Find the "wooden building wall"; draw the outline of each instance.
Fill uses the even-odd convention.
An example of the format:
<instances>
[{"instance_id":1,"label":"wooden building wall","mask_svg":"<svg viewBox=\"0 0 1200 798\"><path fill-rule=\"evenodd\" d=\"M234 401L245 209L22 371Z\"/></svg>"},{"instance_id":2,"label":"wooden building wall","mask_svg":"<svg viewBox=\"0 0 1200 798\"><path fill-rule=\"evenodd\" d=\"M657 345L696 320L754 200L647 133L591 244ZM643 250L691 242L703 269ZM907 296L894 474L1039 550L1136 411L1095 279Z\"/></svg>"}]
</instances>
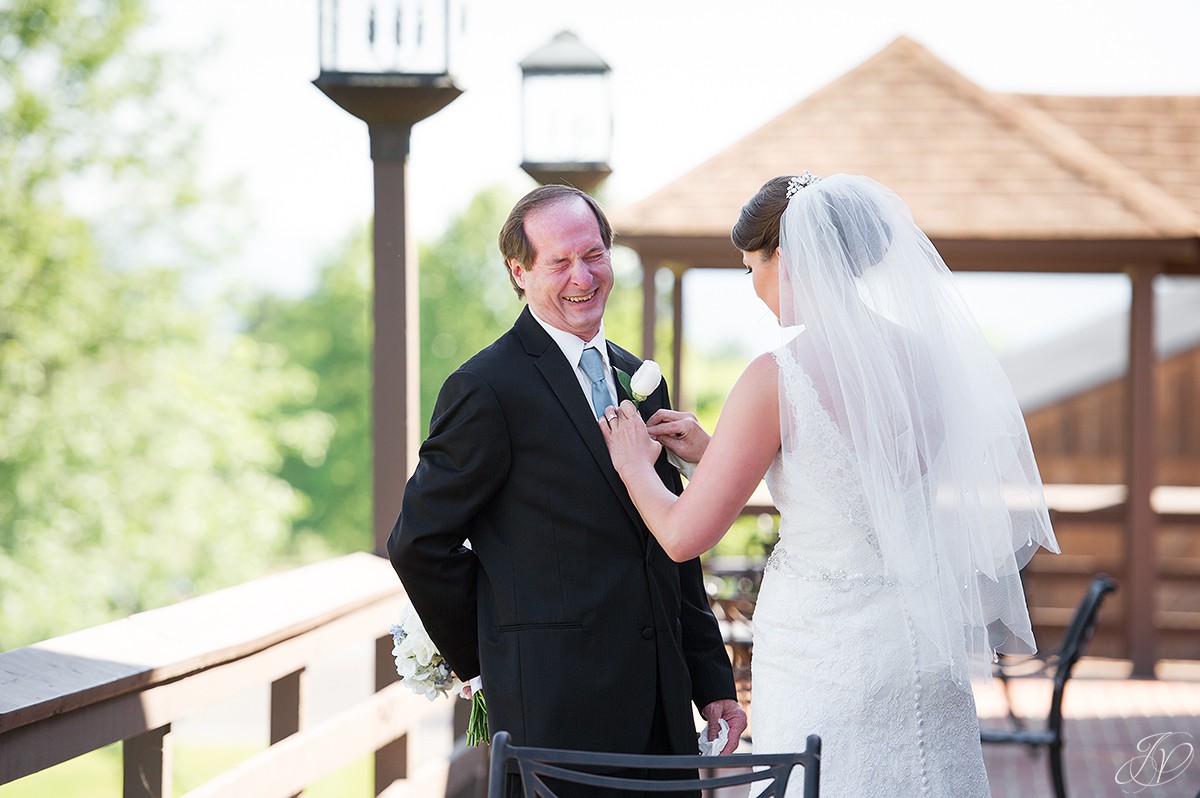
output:
<instances>
[{"instance_id":1,"label":"wooden building wall","mask_svg":"<svg viewBox=\"0 0 1200 798\"><path fill-rule=\"evenodd\" d=\"M1048 484L1120 484L1125 482L1125 379L1117 379L1025 415L1034 451L1044 481ZM1063 555L1037 554L1026 572L1026 588L1040 646L1046 647L1056 641L1092 575L1103 571L1121 581L1124 569L1126 527L1120 510L1086 515L1057 513L1053 520ZM1162 515L1158 529L1158 574L1155 617L1159 659L1200 659L1200 513L1183 513ZM1159 454L1158 485L1200 486L1200 347L1159 362L1157 373L1157 401L1159 413ZM1124 604L1119 590L1103 607L1101 627L1090 654L1126 658Z\"/></svg>"},{"instance_id":2,"label":"wooden building wall","mask_svg":"<svg viewBox=\"0 0 1200 798\"><path fill-rule=\"evenodd\" d=\"M1125 381L1122 377L1046 407L1026 413L1026 421L1044 482L1059 484L1116 484L1125 482ZM1159 416L1159 484L1200 486L1200 347L1159 362L1157 376L1157 401Z\"/></svg>"}]
</instances>

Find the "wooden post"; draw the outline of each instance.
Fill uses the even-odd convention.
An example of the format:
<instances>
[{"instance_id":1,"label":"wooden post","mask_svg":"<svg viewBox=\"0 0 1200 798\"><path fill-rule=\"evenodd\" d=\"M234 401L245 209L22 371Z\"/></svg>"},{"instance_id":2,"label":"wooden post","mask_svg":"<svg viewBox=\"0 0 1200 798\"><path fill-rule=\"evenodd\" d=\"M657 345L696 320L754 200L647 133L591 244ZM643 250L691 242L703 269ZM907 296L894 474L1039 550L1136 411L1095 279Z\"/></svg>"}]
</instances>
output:
<instances>
[{"instance_id":1,"label":"wooden post","mask_svg":"<svg viewBox=\"0 0 1200 798\"><path fill-rule=\"evenodd\" d=\"M408 778L408 735L406 734L376 752L374 767L375 795L381 795L395 780ZM390 684L399 680L392 654L393 641L390 635L376 640L375 649L375 690L379 691Z\"/></svg>"},{"instance_id":2,"label":"wooden post","mask_svg":"<svg viewBox=\"0 0 1200 798\"><path fill-rule=\"evenodd\" d=\"M304 686L306 670L302 668L272 682L270 696L270 741L272 745L299 731L304 726Z\"/></svg>"},{"instance_id":3,"label":"wooden post","mask_svg":"<svg viewBox=\"0 0 1200 798\"><path fill-rule=\"evenodd\" d=\"M123 743L123 798L172 798L172 755L171 728L168 724L127 739Z\"/></svg>"},{"instance_id":4,"label":"wooden post","mask_svg":"<svg viewBox=\"0 0 1200 798\"><path fill-rule=\"evenodd\" d=\"M403 489L416 462L419 422L419 366L418 273L414 243L408 233L406 205L407 157L411 127L371 125L371 153L374 165L374 326L372 410L373 434L373 520L375 553L385 557L387 539L398 515Z\"/></svg>"},{"instance_id":5,"label":"wooden post","mask_svg":"<svg viewBox=\"0 0 1200 798\"><path fill-rule=\"evenodd\" d=\"M1127 476L1128 488L1127 509L1125 615L1128 649L1135 677L1153 678L1156 659L1155 615L1157 576L1157 518L1151 503L1151 493L1157 482L1157 410L1155 385L1157 354L1155 343L1154 282L1158 270L1144 266L1129 270L1132 286L1129 336L1129 360L1127 378Z\"/></svg>"},{"instance_id":6,"label":"wooden post","mask_svg":"<svg viewBox=\"0 0 1200 798\"><path fill-rule=\"evenodd\" d=\"M301 668L271 682L271 746L286 737L290 737L304 727L304 693L305 669ZM300 798L301 793L294 793L291 798Z\"/></svg>"},{"instance_id":7,"label":"wooden post","mask_svg":"<svg viewBox=\"0 0 1200 798\"><path fill-rule=\"evenodd\" d=\"M683 330L683 281L684 269L672 269L673 281L672 299L673 311L672 351L673 363L673 380L670 388L673 398L673 403L676 408L682 407L684 402L682 376Z\"/></svg>"},{"instance_id":8,"label":"wooden post","mask_svg":"<svg viewBox=\"0 0 1200 798\"><path fill-rule=\"evenodd\" d=\"M374 260L374 345L372 355L373 551L387 557L386 544L401 505L403 489L416 464L420 423L419 372L418 273L415 242L410 235L406 205L407 162L413 125L444 108L462 93L447 75L374 74L323 72L313 83L339 106L367 123L374 174L373 256ZM376 795L407 771L407 741L402 739L376 752L375 771ZM396 680L390 636L376 640L376 690Z\"/></svg>"},{"instance_id":9,"label":"wooden post","mask_svg":"<svg viewBox=\"0 0 1200 798\"><path fill-rule=\"evenodd\" d=\"M642 350L641 355L643 359L654 359L656 348L657 304L656 299L656 284L655 280L658 269L658 264L654 262L643 261L643 313L642 336Z\"/></svg>"},{"instance_id":10,"label":"wooden post","mask_svg":"<svg viewBox=\"0 0 1200 798\"><path fill-rule=\"evenodd\" d=\"M345 110L367 123L374 171L374 332L372 410L373 434L373 546L375 553L386 557L386 541L399 510L401 493L415 463L419 422L419 340L416 247L409 234L406 208L407 166L412 128L416 123L438 112L462 93L447 75L322 72L312 83Z\"/></svg>"}]
</instances>

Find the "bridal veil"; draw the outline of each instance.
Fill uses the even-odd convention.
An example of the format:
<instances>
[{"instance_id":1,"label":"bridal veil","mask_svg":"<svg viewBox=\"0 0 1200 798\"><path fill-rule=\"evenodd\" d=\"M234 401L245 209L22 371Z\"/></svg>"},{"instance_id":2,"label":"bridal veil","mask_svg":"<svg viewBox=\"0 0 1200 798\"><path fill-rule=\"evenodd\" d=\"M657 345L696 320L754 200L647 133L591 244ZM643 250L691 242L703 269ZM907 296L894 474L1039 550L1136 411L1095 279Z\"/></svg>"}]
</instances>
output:
<instances>
[{"instance_id":1,"label":"bridal veil","mask_svg":"<svg viewBox=\"0 0 1200 798\"><path fill-rule=\"evenodd\" d=\"M886 187L866 177L840 174L823 179L793 178L780 227L780 322L791 336L786 345L813 381L824 406L851 446L863 485L870 522L887 573L897 586L918 640L918 664L923 668L948 668L958 681L989 674L994 653L1033 653L1035 646L1019 572L1040 547L1058 551L1024 420L1010 384L955 285L951 273L902 200ZM790 427L794 413L782 412L784 464L804 444Z\"/></svg>"}]
</instances>

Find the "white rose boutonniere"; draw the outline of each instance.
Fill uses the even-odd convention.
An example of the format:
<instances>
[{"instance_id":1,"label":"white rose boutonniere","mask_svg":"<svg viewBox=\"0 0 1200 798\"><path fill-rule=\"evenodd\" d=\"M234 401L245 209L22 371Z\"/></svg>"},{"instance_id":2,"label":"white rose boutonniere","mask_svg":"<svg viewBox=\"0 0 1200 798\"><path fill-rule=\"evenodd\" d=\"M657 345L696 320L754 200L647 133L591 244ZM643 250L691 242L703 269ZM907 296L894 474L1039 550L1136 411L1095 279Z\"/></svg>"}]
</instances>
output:
<instances>
[{"instance_id":1,"label":"white rose boutonniere","mask_svg":"<svg viewBox=\"0 0 1200 798\"><path fill-rule=\"evenodd\" d=\"M654 360L645 360L635 373L631 376L618 369L618 378L626 392L631 396L636 407L657 389L662 379L661 367Z\"/></svg>"}]
</instances>

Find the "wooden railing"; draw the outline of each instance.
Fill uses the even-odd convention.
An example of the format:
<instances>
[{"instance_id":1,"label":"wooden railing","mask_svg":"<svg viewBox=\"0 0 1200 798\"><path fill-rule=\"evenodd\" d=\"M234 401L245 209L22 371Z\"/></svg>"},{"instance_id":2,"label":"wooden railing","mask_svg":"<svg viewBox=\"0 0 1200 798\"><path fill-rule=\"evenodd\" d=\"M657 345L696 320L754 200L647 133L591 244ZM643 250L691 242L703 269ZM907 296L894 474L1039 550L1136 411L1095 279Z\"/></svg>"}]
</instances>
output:
<instances>
[{"instance_id":1,"label":"wooden railing","mask_svg":"<svg viewBox=\"0 0 1200 798\"><path fill-rule=\"evenodd\" d=\"M361 552L266 577L174 605L0 654L0 785L123 740L124 798L171 798L172 724L251 688L270 685L270 746L186 794L185 798L221 796L289 797L344 765L375 751L376 794L389 797L442 795L446 792L447 760L409 774L409 734L433 714L443 715L448 729L455 701L428 702L396 682L388 631L405 600L402 588L387 560ZM376 692L317 724L305 725L306 667L324 653L374 640L376 655Z\"/></svg>"}]
</instances>

